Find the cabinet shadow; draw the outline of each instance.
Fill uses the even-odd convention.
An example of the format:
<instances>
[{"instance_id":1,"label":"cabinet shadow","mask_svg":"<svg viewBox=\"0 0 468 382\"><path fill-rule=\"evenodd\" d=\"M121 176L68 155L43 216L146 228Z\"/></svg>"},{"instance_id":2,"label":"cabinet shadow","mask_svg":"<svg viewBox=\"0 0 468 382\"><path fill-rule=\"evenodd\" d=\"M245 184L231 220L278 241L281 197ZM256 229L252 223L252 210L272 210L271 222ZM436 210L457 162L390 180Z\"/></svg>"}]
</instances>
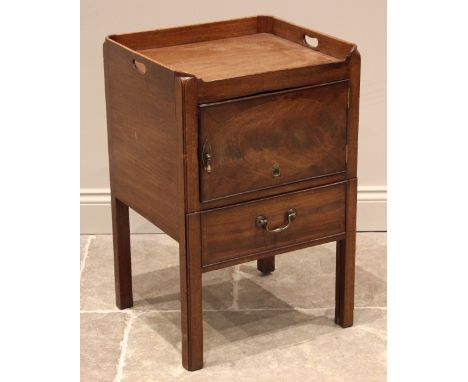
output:
<instances>
[{"instance_id":1,"label":"cabinet shadow","mask_svg":"<svg viewBox=\"0 0 468 382\"><path fill-rule=\"evenodd\" d=\"M282 347L289 346L305 341L309 341L338 328L334 323L334 309L325 308L312 311L297 310L285 301L279 298L252 280L242 277L235 287L229 275L224 274L225 280L218 281L216 276L203 285L203 296L204 348L208 355L210 351L219 351L226 348L240 357ZM181 321L179 297L178 266L172 266L164 269L133 276L135 311L151 306L151 311L140 316L141 320L169 344L180 352L180 325ZM268 302L268 307L256 309L237 309L236 295L240 286L243 295L248 294L261 301ZM160 287L171 285L170 293ZM242 343L241 349L237 346Z\"/></svg>"}]
</instances>

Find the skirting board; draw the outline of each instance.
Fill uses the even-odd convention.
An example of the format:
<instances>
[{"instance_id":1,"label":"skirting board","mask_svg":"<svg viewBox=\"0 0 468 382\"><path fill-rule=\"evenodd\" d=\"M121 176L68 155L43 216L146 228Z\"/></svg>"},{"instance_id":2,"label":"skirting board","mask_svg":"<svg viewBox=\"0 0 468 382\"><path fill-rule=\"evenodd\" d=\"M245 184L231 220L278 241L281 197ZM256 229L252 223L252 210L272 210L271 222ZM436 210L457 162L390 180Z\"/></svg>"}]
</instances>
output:
<instances>
[{"instance_id":1,"label":"skirting board","mask_svg":"<svg viewBox=\"0 0 468 382\"><path fill-rule=\"evenodd\" d=\"M109 189L81 189L80 196L80 230L81 234L108 234L112 233L111 222L110 194ZM386 213L387 195L386 186L360 186L358 190L357 225L357 231L386 231ZM132 233L161 233L161 231L145 219L133 211L130 212L130 228Z\"/></svg>"}]
</instances>

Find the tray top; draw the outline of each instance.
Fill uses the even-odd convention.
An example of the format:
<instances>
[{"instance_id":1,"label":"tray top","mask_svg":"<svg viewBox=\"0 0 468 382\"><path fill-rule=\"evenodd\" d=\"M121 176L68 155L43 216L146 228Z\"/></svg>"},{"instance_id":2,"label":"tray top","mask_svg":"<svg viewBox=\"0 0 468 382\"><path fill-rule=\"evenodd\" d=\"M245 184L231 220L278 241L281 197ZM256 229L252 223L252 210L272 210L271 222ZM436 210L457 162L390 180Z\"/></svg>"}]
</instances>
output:
<instances>
[{"instance_id":1,"label":"tray top","mask_svg":"<svg viewBox=\"0 0 468 382\"><path fill-rule=\"evenodd\" d=\"M256 74L312 66L340 61L339 59L290 41L269 33L257 33L248 35L188 44L149 49L142 49L138 52L174 70L191 74L206 82L221 80Z\"/></svg>"}]
</instances>

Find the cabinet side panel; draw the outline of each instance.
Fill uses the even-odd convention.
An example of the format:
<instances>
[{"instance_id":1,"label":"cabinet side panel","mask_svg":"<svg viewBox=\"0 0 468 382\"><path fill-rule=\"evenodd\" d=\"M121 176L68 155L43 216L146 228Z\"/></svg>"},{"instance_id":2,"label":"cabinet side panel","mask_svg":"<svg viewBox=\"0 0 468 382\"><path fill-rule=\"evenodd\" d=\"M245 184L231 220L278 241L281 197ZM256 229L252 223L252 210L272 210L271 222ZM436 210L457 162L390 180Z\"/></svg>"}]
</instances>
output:
<instances>
[{"instance_id":1,"label":"cabinet side panel","mask_svg":"<svg viewBox=\"0 0 468 382\"><path fill-rule=\"evenodd\" d=\"M177 158L174 73L110 41L105 41L104 46L104 60L106 83L106 93L111 189L112 194L174 238L177 239L178 220L177 213L178 182L177 177ZM139 64L135 66L134 60Z\"/></svg>"}]
</instances>

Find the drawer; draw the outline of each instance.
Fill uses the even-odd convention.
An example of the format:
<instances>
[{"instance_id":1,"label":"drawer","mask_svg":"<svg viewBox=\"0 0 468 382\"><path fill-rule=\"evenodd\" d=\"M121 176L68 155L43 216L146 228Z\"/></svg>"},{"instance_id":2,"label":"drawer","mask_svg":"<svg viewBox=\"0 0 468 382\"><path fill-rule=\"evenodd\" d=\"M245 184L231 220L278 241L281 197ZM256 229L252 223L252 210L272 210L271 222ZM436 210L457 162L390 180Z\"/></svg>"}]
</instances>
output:
<instances>
[{"instance_id":1,"label":"drawer","mask_svg":"<svg viewBox=\"0 0 468 382\"><path fill-rule=\"evenodd\" d=\"M200 174L200 198L202 202L244 193L329 175L334 175L346 172L346 141L348 81L273 93L212 104L201 105L199 110L201 167Z\"/></svg>"},{"instance_id":2,"label":"drawer","mask_svg":"<svg viewBox=\"0 0 468 382\"><path fill-rule=\"evenodd\" d=\"M345 233L345 217L346 181L325 186L290 193L279 196L217 209L201 213L202 249L202 261L205 266L260 253L272 250L281 251L300 244ZM268 232L276 229L278 232Z\"/></svg>"}]
</instances>

